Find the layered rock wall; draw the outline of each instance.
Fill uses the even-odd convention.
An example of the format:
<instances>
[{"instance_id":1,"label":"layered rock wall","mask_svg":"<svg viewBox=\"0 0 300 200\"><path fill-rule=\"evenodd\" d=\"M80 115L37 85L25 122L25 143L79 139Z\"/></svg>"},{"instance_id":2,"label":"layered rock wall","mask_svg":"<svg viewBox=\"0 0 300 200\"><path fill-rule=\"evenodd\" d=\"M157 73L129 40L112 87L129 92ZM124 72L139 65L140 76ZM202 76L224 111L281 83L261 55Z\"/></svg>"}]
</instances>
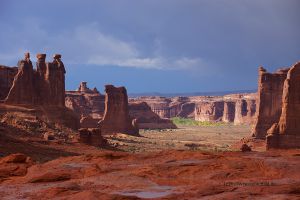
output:
<instances>
[{"instance_id":1,"label":"layered rock wall","mask_svg":"<svg viewBox=\"0 0 300 200\"><path fill-rule=\"evenodd\" d=\"M271 128L268 130L267 143L267 149L274 148L300 148L300 83L300 61L293 66L289 70L287 74L287 78L285 79L283 88L282 97L282 111L279 120L273 124Z\"/></svg>"},{"instance_id":2,"label":"layered rock wall","mask_svg":"<svg viewBox=\"0 0 300 200\"><path fill-rule=\"evenodd\" d=\"M234 124L243 124L247 123L249 124L254 122L255 115L256 109L256 101L252 99L240 99L236 101L235 106L235 111Z\"/></svg>"},{"instance_id":3,"label":"layered rock wall","mask_svg":"<svg viewBox=\"0 0 300 200\"><path fill-rule=\"evenodd\" d=\"M222 96L204 96L182 97L175 97L171 98L163 97L142 97L134 98L130 99L130 102L146 102L151 108L153 112L157 114L162 118L169 118L176 117L189 118L201 121L222 121L227 123L232 122L237 125L240 124L249 124L253 123L256 110L256 93L246 93L244 94L233 94Z\"/></svg>"},{"instance_id":4,"label":"layered rock wall","mask_svg":"<svg viewBox=\"0 0 300 200\"><path fill-rule=\"evenodd\" d=\"M202 102L197 104L195 110L195 120L200 121L221 121L221 120L223 116L224 106L224 102L222 101L218 101L214 102Z\"/></svg>"},{"instance_id":5,"label":"layered rock wall","mask_svg":"<svg viewBox=\"0 0 300 200\"><path fill-rule=\"evenodd\" d=\"M236 103L234 102L229 101L225 101L224 104L224 108L222 120L224 122L233 122L235 118L235 111Z\"/></svg>"},{"instance_id":6,"label":"layered rock wall","mask_svg":"<svg viewBox=\"0 0 300 200\"><path fill-rule=\"evenodd\" d=\"M255 123L252 133L256 138L265 138L268 130L274 123L278 122L281 114L282 104L282 98L283 88L284 82L287 76L288 69L281 69L274 73L268 73L264 68L260 67L259 69L258 88L258 95L257 104L256 111L257 109Z\"/></svg>"}]
</instances>

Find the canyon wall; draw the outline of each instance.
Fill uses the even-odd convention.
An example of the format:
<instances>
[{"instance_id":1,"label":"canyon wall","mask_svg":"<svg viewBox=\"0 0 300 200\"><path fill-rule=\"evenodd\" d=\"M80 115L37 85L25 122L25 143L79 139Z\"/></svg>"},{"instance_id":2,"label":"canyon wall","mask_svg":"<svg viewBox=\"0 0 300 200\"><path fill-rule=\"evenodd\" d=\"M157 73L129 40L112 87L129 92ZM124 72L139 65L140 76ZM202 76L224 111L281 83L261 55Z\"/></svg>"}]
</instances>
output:
<instances>
[{"instance_id":1,"label":"canyon wall","mask_svg":"<svg viewBox=\"0 0 300 200\"><path fill-rule=\"evenodd\" d=\"M282 96L282 108L280 118L272 126L268 131L267 142L267 149L276 148L300 148L300 83L300 61L293 66L289 70L286 78L284 82Z\"/></svg>"},{"instance_id":2,"label":"canyon wall","mask_svg":"<svg viewBox=\"0 0 300 200\"><path fill-rule=\"evenodd\" d=\"M255 124L253 128L252 135L257 138L261 138L262 139L266 137L267 131L274 123L278 122L281 114L282 104L282 98L283 88L284 82L287 76L288 68L280 69L274 73L268 73L262 66L259 69L258 87L257 106L256 111L257 109Z\"/></svg>"},{"instance_id":3,"label":"canyon wall","mask_svg":"<svg viewBox=\"0 0 300 200\"><path fill-rule=\"evenodd\" d=\"M256 109L256 93L250 93L248 94L233 94L222 96L204 96L182 97L175 97L171 98L163 97L145 97L131 98L128 102L135 103L146 102L151 108L151 110L162 118L166 118L166 119L174 117L191 118L200 121L222 121L227 123L232 122L237 125L238 124L249 124L253 123Z\"/></svg>"},{"instance_id":4,"label":"canyon wall","mask_svg":"<svg viewBox=\"0 0 300 200\"><path fill-rule=\"evenodd\" d=\"M253 99L240 99L235 102L235 111L234 124L244 124L246 123L251 124L253 123L255 119L256 105L256 101Z\"/></svg>"},{"instance_id":5,"label":"canyon wall","mask_svg":"<svg viewBox=\"0 0 300 200\"><path fill-rule=\"evenodd\" d=\"M229 101L225 101L224 103L224 107L222 119L223 122L233 122L235 118L235 106L236 106L235 102Z\"/></svg>"},{"instance_id":6,"label":"canyon wall","mask_svg":"<svg viewBox=\"0 0 300 200\"><path fill-rule=\"evenodd\" d=\"M190 97L175 97L171 98L154 96L148 96L150 97L143 96L145 97L131 98L129 100L130 103L138 103L145 102L150 106L151 110L162 118L170 118L177 117L190 118L194 118L195 102L191 101Z\"/></svg>"},{"instance_id":7,"label":"canyon wall","mask_svg":"<svg viewBox=\"0 0 300 200\"><path fill-rule=\"evenodd\" d=\"M171 120L167 119L164 119L160 118L160 116L153 112L148 104L144 102L140 102L142 103L130 103L129 106L129 114L132 118L136 119L137 124L140 129L173 129L177 128L175 124L173 124Z\"/></svg>"},{"instance_id":8,"label":"canyon wall","mask_svg":"<svg viewBox=\"0 0 300 200\"><path fill-rule=\"evenodd\" d=\"M204 122L205 121L221 121L222 117L223 117L224 105L224 101L209 101L205 102L200 102L196 104L195 113L195 120Z\"/></svg>"}]
</instances>

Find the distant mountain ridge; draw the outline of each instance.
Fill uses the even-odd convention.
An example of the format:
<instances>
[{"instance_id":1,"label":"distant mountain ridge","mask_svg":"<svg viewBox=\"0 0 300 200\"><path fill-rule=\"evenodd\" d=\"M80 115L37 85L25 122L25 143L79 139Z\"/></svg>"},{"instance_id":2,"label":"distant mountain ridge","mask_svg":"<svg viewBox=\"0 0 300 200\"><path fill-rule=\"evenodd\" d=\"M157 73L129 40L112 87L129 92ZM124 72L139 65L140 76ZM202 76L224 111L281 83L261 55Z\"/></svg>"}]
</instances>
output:
<instances>
[{"instance_id":1,"label":"distant mountain ridge","mask_svg":"<svg viewBox=\"0 0 300 200\"><path fill-rule=\"evenodd\" d=\"M168 97L185 96L185 97L194 96L222 96L230 94L248 93L254 93L258 91L254 89L250 90L243 90L229 91L211 92L200 92L182 93L166 93L154 92L136 93L129 93L129 97L133 98L137 97L146 96L153 96Z\"/></svg>"}]
</instances>

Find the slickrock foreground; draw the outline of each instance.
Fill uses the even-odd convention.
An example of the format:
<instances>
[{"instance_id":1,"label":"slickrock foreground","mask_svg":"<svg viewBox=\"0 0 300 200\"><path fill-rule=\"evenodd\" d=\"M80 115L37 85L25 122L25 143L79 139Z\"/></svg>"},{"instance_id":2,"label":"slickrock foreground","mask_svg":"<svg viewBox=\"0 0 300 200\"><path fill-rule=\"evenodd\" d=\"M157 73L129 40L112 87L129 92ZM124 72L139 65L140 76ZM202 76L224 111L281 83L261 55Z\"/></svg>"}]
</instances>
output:
<instances>
[{"instance_id":1,"label":"slickrock foreground","mask_svg":"<svg viewBox=\"0 0 300 200\"><path fill-rule=\"evenodd\" d=\"M191 200L202 199L285 199L297 200L300 196L300 175L298 167L300 162L300 151L287 151L283 152L277 151L264 153L252 152L247 153L237 152L211 153L187 151L170 151L142 154L131 154L118 152L102 151L93 154L61 158L41 164L30 164L24 160L9 162L10 158L1 158L0 163L0 174L10 172L8 176L0 178L0 194L2 199L53 199L57 198L78 200L89 199L111 200L116 199L187 199ZM19 167L19 171L13 170Z\"/></svg>"}]
</instances>

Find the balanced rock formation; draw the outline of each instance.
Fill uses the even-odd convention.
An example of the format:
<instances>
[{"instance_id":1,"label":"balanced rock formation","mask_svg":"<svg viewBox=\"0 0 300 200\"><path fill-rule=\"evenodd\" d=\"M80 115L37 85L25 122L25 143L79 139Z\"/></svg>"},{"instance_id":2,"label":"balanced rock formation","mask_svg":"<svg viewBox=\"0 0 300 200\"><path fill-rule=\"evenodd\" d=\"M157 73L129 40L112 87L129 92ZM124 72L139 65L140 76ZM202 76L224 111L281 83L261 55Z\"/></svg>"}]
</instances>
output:
<instances>
[{"instance_id":1,"label":"balanced rock formation","mask_svg":"<svg viewBox=\"0 0 300 200\"><path fill-rule=\"evenodd\" d=\"M273 124L271 128L268 130L267 143L267 149L274 148L300 148L300 83L300 61L293 66L289 70L286 78L284 82L283 90L282 95L282 111L279 120Z\"/></svg>"},{"instance_id":2,"label":"balanced rock formation","mask_svg":"<svg viewBox=\"0 0 300 200\"><path fill-rule=\"evenodd\" d=\"M257 104L256 110L257 110L254 128L253 127L252 135L257 138L261 138L262 139L266 137L267 131L274 123L278 122L281 114L282 106L282 99L283 87L289 68L280 69L274 73L269 73L262 67L259 68L258 89L258 96L256 106Z\"/></svg>"},{"instance_id":3,"label":"balanced rock formation","mask_svg":"<svg viewBox=\"0 0 300 200\"><path fill-rule=\"evenodd\" d=\"M101 134L101 130L98 128L92 129L82 128L78 130L80 135L79 141L86 144L94 146L103 146L105 142L105 140L102 136Z\"/></svg>"},{"instance_id":4,"label":"balanced rock formation","mask_svg":"<svg viewBox=\"0 0 300 200\"><path fill-rule=\"evenodd\" d=\"M46 54L37 54L37 70L34 70L30 57L30 53L25 53L25 59L18 61L18 72L14 78L14 80L9 92L5 100L5 104L12 104L35 105L51 105L64 107L65 91L65 74L66 72L63 64L60 59L61 55L57 54L53 57L54 59L52 63L45 63Z\"/></svg>"},{"instance_id":5,"label":"balanced rock formation","mask_svg":"<svg viewBox=\"0 0 300 200\"><path fill-rule=\"evenodd\" d=\"M134 135L138 135L139 130L136 126L136 121L132 119L129 115L128 104L128 99L127 92L125 87L115 87L112 85L106 85L105 88L105 111L103 119L99 122L99 127L100 125L101 132L104 136L105 134L120 133L125 133Z\"/></svg>"},{"instance_id":6,"label":"balanced rock formation","mask_svg":"<svg viewBox=\"0 0 300 200\"><path fill-rule=\"evenodd\" d=\"M160 116L153 112L150 107L146 102L143 102L139 103L130 103L129 106L129 116L135 119L140 129L173 129L177 128L175 124L170 120L168 119L164 119L160 118Z\"/></svg>"},{"instance_id":7,"label":"balanced rock formation","mask_svg":"<svg viewBox=\"0 0 300 200\"><path fill-rule=\"evenodd\" d=\"M4 89L1 94L1 98L5 105L1 105L1 113L14 106L21 107L16 110L20 110L24 107L32 109L32 113L36 113L37 116L44 118L45 121L57 124L63 124L71 128L77 129L79 124L79 120L76 115L65 107L65 70L64 65L61 60L61 55L57 54L53 56L53 62L45 62L46 54L37 54L37 58L36 69L33 68L29 53L25 53L25 59L18 61L18 69L14 68L9 69L6 67L1 69L0 83L2 88ZM15 75L12 82L12 76Z\"/></svg>"}]
</instances>

